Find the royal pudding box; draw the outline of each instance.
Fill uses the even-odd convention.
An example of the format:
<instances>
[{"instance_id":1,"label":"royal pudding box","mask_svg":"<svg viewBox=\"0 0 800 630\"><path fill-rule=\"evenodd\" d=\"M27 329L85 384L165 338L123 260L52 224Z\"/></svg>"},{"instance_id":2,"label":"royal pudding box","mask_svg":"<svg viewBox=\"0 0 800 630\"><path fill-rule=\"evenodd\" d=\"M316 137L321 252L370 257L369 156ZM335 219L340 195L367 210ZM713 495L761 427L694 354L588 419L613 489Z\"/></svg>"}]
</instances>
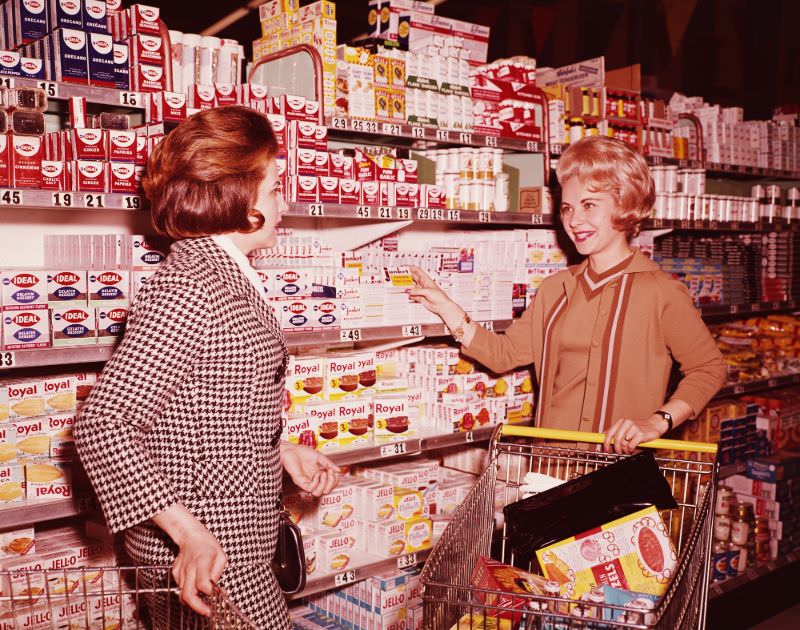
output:
<instances>
[{"instance_id":1,"label":"royal pudding box","mask_svg":"<svg viewBox=\"0 0 800 630\"><path fill-rule=\"evenodd\" d=\"M307 357L290 355L286 375L284 409L288 411L295 411L308 402L321 401L323 397L324 381L323 360L318 357Z\"/></svg>"},{"instance_id":2,"label":"royal pudding box","mask_svg":"<svg viewBox=\"0 0 800 630\"><path fill-rule=\"evenodd\" d=\"M323 358L323 368L325 375L325 398L331 401L335 401L345 398L352 398L367 394L372 394L377 380L373 353L348 353L350 354L333 355Z\"/></svg>"}]
</instances>

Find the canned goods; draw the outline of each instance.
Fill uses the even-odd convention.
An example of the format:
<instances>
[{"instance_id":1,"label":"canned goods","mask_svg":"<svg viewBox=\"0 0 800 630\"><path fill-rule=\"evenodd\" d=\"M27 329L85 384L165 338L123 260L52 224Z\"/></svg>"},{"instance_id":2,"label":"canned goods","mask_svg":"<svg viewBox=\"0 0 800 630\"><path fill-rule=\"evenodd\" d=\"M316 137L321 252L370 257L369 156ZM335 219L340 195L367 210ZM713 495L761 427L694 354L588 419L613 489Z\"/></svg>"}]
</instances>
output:
<instances>
[{"instance_id":1,"label":"canned goods","mask_svg":"<svg viewBox=\"0 0 800 630\"><path fill-rule=\"evenodd\" d=\"M489 211L494 211L495 207L496 185L493 179L482 181L482 198L478 209Z\"/></svg>"},{"instance_id":2,"label":"canned goods","mask_svg":"<svg viewBox=\"0 0 800 630\"><path fill-rule=\"evenodd\" d=\"M757 563L761 563L768 562L771 558L771 553L770 548L769 541L762 541L755 544L755 559Z\"/></svg>"},{"instance_id":3,"label":"canned goods","mask_svg":"<svg viewBox=\"0 0 800 630\"><path fill-rule=\"evenodd\" d=\"M780 204L782 197L782 190L780 186L775 184L766 186L766 197L769 203L774 204Z\"/></svg>"},{"instance_id":4,"label":"canned goods","mask_svg":"<svg viewBox=\"0 0 800 630\"><path fill-rule=\"evenodd\" d=\"M503 149L491 149L492 159L492 173L495 178L503 172Z\"/></svg>"},{"instance_id":5,"label":"canned goods","mask_svg":"<svg viewBox=\"0 0 800 630\"><path fill-rule=\"evenodd\" d=\"M715 506L715 515L728 515L731 513L731 509L734 498L734 494L732 488L723 485L718 487Z\"/></svg>"},{"instance_id":6,"label":"canned goods","mask_svg":"<svg viewBox=\"0 0 800 630\"><path fill-rule=\"evenodd\" d=\"M720 581L726 579L728 575L729 549L728 543L721 541L714 542L712 549L712 581Z\"/></svg>"},{"instance_id":7,"label":"canned goods","mask_svg":"<svg viewBox=\"0 0 800 630\"><path fill-rule=\"evenodd\" d=\"M742 221L749 222L757 222L760 215L760 204L757 198L752 198L744 202L743 209Z\"/></svg>"},{"instance_id":8,"label":"canned goods","mask_svg":"<svg viewBox=\"0 0 800 630\"><path fill-rule=\"evenodd\" d=\"M751 187L751 198L759 200L766 199L766 190L764 186L760 184L756 184Z\"/></svg>"},{"instance_id":9,"label":"canned goods","mask_svg":"<svg viewBox=\"0 0 800 630\"><path fill-rule=\"evenodd\" d=\"M508 211L509 207L509 174L500 172L495 178L495 199L494 201L495 211L500 212Z\"/></svg>"},{"instance_id":10,"label":"canned goods","mask_svg":"<svg viewBox=\"0 0 800 630\"><path fill-rule=\"evenodd\" d=\"M750 532L750 522L738 518L732 522L730 528L730 538L731 542L737 545L746 545L747 543Z\"/></svg>"},{"instance_id":11,"label":"canned goods","mask_svg":"<svg viewBox=\"0 0 800 630\"><path fill-rule=\"evenodd\" d=\"M666 166L664 169L664 190L667 192L678 192L678 166Z\"/></svg>"},{"instance_id":12,"label":"canned goods","mask_svg":"<svg viewBox=\"0 0 800 630\"><path fill-rule=\"evenodd\" d=\"M714 524L714 539L720 541L728 541L731 536L731 518L724 514L715 515Z\"/></svg>"},{"instance_id":13,"label":"canned goods","mask_svg":"<svg viewBox=\"0 0 800 630\"><path fill-rule=\"evenodd\" d=\"M662 192L658 192L656 196L654 208L654 218L659 219L664 219L669 218L667 215L667 197L666 193Z\"/></svg>"},{"instance_id":14,"label":"canned goods","mask_svg":"<svg viewBox=\"0 0 800 630\"><path fill-rule=\"evenodd\" d=\"M677 220L685 220L689 219L690 211L689 212L690 199L686 194L680 193L675 196L675 206L673 212L673 218Z\"/></svg>"},{"instance_id":15,"label":"canned goods","mask_svg":"<svg viewBox=\"0 0 800 630\"><path fill-rule=\"evenodd\" d=\"M479 149L478 152L478 166L477 164L478 177L482 179L493 179L494 156L491 150L487 149Z\"/></svg>"},{"instance_id":16,"label":"canned goods","mask_svg":"<svg viewBox=\"0 0 800 630\"><path fill-rule=\"evenodd\" d=\"M737 507L738 517L749 522L753 522L755 517L754 514L754 508L752 502L740 502Z\"/></svg>"}]
</instances>

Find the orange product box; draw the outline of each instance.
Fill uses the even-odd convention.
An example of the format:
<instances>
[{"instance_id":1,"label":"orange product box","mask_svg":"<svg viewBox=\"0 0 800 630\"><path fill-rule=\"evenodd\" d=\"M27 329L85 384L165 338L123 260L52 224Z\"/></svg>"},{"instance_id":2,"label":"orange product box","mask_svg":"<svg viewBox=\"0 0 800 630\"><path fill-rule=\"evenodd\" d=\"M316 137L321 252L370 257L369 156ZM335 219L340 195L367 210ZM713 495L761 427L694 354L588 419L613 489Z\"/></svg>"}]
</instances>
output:
<instances>
[{"instance_id":1,"label":"orange product box","mask_svg":"<svg viewBox=\"0 0 800 630\"><path fill-rule=\"evenodd\" d=\"M517 609L527 608L528 601L523 596L541 595L545 592L543 588L548 579L484 556L480 556L477 561L470 577L470 581L473 586L482 589L502 592L504 594L482 593L478 596L484 604ZM497 615L501 619L519 619L519 615L508 611L498 611L489 609L488 614Z\"/></svg>"}]
</instances>

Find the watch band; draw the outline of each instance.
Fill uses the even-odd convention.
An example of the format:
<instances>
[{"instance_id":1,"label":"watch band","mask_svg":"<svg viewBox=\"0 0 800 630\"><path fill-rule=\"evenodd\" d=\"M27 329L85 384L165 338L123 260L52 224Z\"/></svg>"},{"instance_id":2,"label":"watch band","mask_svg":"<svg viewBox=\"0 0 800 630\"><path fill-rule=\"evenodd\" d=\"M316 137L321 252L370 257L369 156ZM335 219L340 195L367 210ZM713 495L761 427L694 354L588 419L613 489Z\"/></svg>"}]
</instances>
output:
<instances>
[{"instance_id":1,"label":"watch band","mask_svg":"<svg viewBox=\"0 0 800 630\"><path fill-rule=\"evenodd\" d=\"M667 433L673 430L674 426L673 425L673 417L670 413L663 410L656 410L655 414L663 417L667 421L668 425Z\"/></svg>"},{"instance_id":2,"label":"watch band","mask_svg":"<svg viewBox=\"0 0 800 630\"><path fill-rule=\"evenodd\" d=\"M466 312L464 314L462 320L456 328L449 329L452 336L457 343L462 343L465 332L465 327L472 321Z\"/></svg>"}]
</instances>

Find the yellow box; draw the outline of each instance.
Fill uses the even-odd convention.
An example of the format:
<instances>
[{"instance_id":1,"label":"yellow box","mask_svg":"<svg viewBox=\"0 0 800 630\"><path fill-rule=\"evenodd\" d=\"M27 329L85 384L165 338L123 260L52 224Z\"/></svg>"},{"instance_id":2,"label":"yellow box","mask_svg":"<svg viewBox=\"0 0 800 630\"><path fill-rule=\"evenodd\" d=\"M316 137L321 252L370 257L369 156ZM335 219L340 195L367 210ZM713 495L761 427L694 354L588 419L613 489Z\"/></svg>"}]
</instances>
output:
<instances>
[{"instance_id":1,"label":"yellow box","mask_svg":"<svg viewBox=\"0 0 800 630\"><path fill-rule=\"evenodd\" d=\"M548 546L535 552L546 577L561 584L561 593L571 599L576 599L596 586L605 585L660 596L664 593L677 563L677 554L663 521L656 508L652 506L605 524L598 528Z\"/></svg>"},{"instance_id":2,"label":"yellow box","mask_svg":"<svg viewBox=\"0 0 800 630\"><path fill-rule=\"evenodd\" d=\"M394 494L394 500L395 516L398 521L410 521L421 517L423 513L423 493L418 490L412 490L407 488L395 487Z\"/></svg>"},{"instance_id":3,"label":"yellow box","mask_svg":"<svg viewBox=\"0 0 800 630\"><path fill-rule=\"evenodd\" d=\"M417 518L405 522L406 548L404 553L411 553L430 548L432 544L433 531L432 526L432 522L430 518Z\"/></svg>"},{"instance_id":4,"label":"yellow box","mask_svg":"<svg viewBox=\"0 0 800 630\"><path fill-rule=\"evenodd\" d=\"M16 427L12 424L7 424L5 425L0 425L0 464L2 464L15 461L17 456L16 445Z\"/></svg>"}]
</instances>

